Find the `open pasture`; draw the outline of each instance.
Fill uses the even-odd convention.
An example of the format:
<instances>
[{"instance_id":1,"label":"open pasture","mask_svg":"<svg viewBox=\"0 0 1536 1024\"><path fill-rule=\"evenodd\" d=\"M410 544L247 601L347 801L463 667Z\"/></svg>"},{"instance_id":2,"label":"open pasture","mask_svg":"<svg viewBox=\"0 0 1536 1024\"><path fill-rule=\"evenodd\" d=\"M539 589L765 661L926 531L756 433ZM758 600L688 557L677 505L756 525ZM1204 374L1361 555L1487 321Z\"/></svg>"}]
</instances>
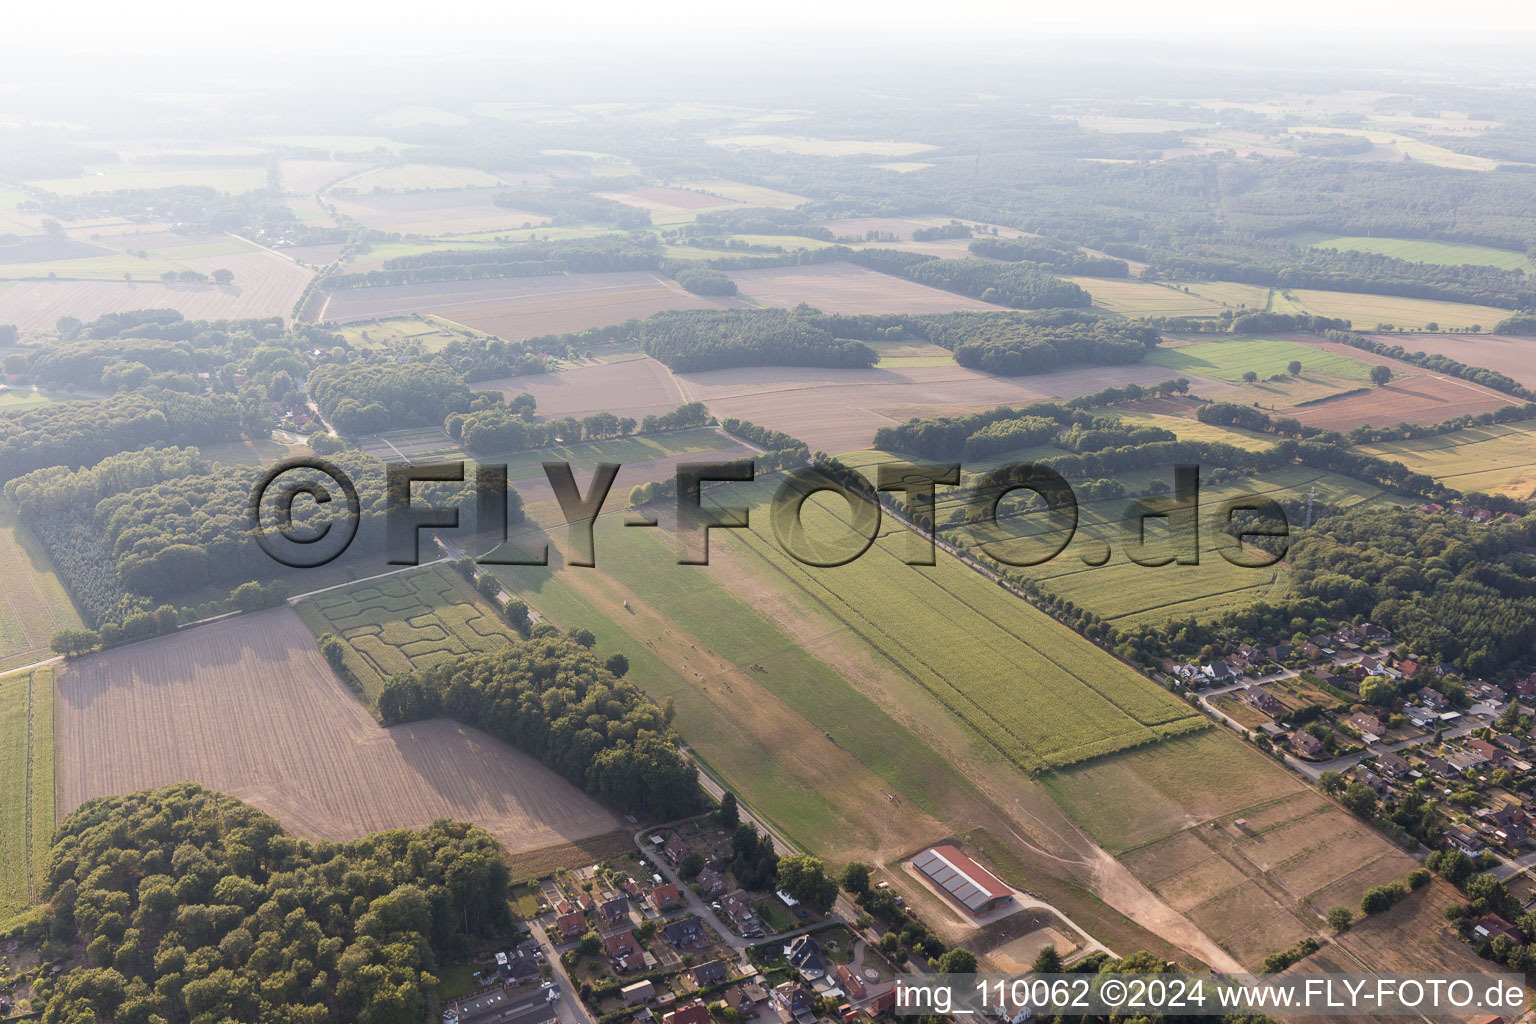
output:
<instances>
[{"instance_id":1,"label":"open pasture","mask_svg":"<svg viewBox=\"0 0 1536 1024\"><path fill-rule=\"evenodd\" d=\"M352 347L390 351L419 351L430 353L439 351L452 341L476 337L475 333L444 321L424 316L391 318L379 321L354 323L341 327L339 331Z\"/></svg>"},{"instance_id":2,"label":"open pasture","mask_svg":"<svg viewBox=\"0 0 1536 1024\"><path fill-rule=\"evenodd\" d=\"M428 191L367 193L361 190L346 194L339 190L329 194L338 212L352 218L367 227L391 233L429 235L439 235L520 229L526 226L538 227L549 219L544 215L496 205L493 200L498 193L495 188L462 188ZM353 189L359 178L345 182L344 189Z\"/></svg>"},{"instance_id":3,"label":"open pasture","mask_svg":"<svg viewBox=\"0 0 1536 1024\"><path fill-rule=\"evenodd\" d=\"M827 313L916 313L1000 309L992 304L851 264L833 263L736 271L730 273L743 296L763 305L791 308L803 302Z\"/></svg>"},{"instance_id":4,"label":"open pasture","mask_svg":"<svg viewBox=\"0 0 1536 1024\"><path fill-rule=\"evenodd\" d=\"M1447 434L1412 440L1387 442L1358 446L1357 451L1404 464L1412 471L1426 474L1449 487L1465 492L1478 491L1505 495L1520 500L1536 498L1536 427L1528 422L1473 427Z\"/></svg>"},{"instance_id":5,"label":"open pasture","mask_svg":"<svg viewBox=\"0 0 1536 1024\"><path fill-rule=\"evenodd\" d=\"M1299 246L1323 249L1334 249L1367 252L1412 262L1446 265L1485 265L1507 270L1521 270L1527 273L1536 272L1536 267L1525 253L1472 244L1412 239L1334 235L1322 232L1299 232L1286 239Z\"/></svg>"},{"instance_id":6,"label":"open pasture","mask_svg":"<svg viewBox=\"0 0 1536 1024\"><path fill-rule=\"evenodd\" d=\"M368 165L359 161L345 161L310 159L291 159L279 161L279 180L285 193L298 196L313 196L324 188L365 169Z\"/></svg>"},{"instance_id":7,"label":"open pasture","mask_svg":"<svg viewBox=\"0 0 1536 1024\"><path fill-rule=\"evenodd\" d=\"M1347 381L1364 382L1369 380L1370 364L1335 351L1321 351L1298 342L1258 338L1202 342L1176 347L1161 347L1149 353L1144 361L1179 374L1193 374L1238 383L1246 372L1255 372L1261 381L1277 374L1286 374L1288 365L1292 360L1302 362L1302 378L1322 376Z\"/></svg>"},{"instance_id":8,"label":"open pasture","mask_svg":"<svg viewBox=\"0 0 1536 1024\"><path fill-rule=\"evenodd\" d=\"M1095 306L1130 317L1148 316L1217 317L1223 308L1220 303L1198 294L1187 294L1175 286L1142 281L1132 278L1095 278L1078 276L1066 278L1090 293Z\"/></svg>"},{"instance_id":9,"label":"open pasture","mask_svg":"<svg viewBox=\"0 0 1536 1024\"><path fill-rule=\"evenodd\" d=\"M54 669L42 667L0 677L0 922L25 908L35 897L46 865L55 821Z\"/></svg>"},{"instance_id":10,"label":"open pasture","mask_svg":"<svg viewBox=\"0 0 1536 1024\"><path fill-rule=\"evenodd\" d=\"M724 308L744 305L735 299L714 299L693 295L674 282L649 271L590 274L573 274L341 290L331 293L320 317L327 322L427 313L511 340L622 323L629 319L642 319L666 309Z\"/></svg>"},{"instance_id":11,"label":"open pasture","mask_svg":"<svg viewBox=\"0 0 1536 1024\"><path fill-rule=\"evenodd\" d=\"M206 273L224 266L235 274L232 285L164 283L159 281L59 280L23 280L0 292L0 323L12 323L29 330L51 327L61 316L70 315L87 322L107 313L149 308L174 308L190 319L230 319L288 315L313 272L273 253L249 247L245 251L229 255L188 258L187 265Z\"/></svg>"},{"instance_id":12,"label":"open pasture","mask_svg":"<svg viewBox=\"0 0 1536 1024\"><path fill-rule=\"evenodd\" d=\"M189 779L261 807L301 837L344 840L391 827L421 828L442 817L471 822L487 827L512 854L610 832L620 824L614 816L532 758L478 731L441 718L383 730L332 672L316 648L313 634L290 608L237 617L81 659L60 672L58 696L58 772L61 813L67 813L91 797L124 793Z\"/></svg>"},{"instance_id":13,"label":"open pasture","mask_svg":"<svg viewBox=\"0 0 1536 1024\"><path fill-rule=\"evenodd\" d=\"M306 598L295 606L300 618L318 634L330 632L342 638L351 648L345 663L362 686L370 703L376 700L385 680L393 674L425 668L459 655L490 652L508 645L514 633L498 613L474 592L456 572L442 563L411 572L350 585Z\"/></svg>"},{"instance_id":14,"label":"open pasture","mask_svg":"<svg viewBox=\"0 0 1536 1024\"><path fill-rule=\"evenodd\" d=\"M0 499L0 661L0 670L30 664L53 656L50 646L53 635L60 630L84 626L81 619L40 542L21 520L10 500Z\"/></svg>"},{"instance_id":15,"label":"open pasture","mask_svg":"<svg viewBox=\"0 0 1536 1024\"><path fill-rule=\"evenodd\" d=\"M1348 319L1356 329L1371 330L1384 323L1399 328L1422 329L1433 323L1442 328L1461 329L1476 325L1487 330L1509 315L1511 311L1489 306L1435 300L1304 289L1292 289L1287 294L1299 310L1329 317ZM1274 311L1287 312L1276 304Z\"/></svg>"},{"instance_id":16,"label":"open pasture","mask_svg":"<svg viewBox=\"0 0 1536 1024\"><path fill-rule=\"evenodd\" d=\"M1211 301L1226 309L1260 311L1267 307L1270 291L1267 287L1234 282L1216 281L1197 281L1178 284L1179 288L1195 296Z\"/></svg>"}]
</instances>

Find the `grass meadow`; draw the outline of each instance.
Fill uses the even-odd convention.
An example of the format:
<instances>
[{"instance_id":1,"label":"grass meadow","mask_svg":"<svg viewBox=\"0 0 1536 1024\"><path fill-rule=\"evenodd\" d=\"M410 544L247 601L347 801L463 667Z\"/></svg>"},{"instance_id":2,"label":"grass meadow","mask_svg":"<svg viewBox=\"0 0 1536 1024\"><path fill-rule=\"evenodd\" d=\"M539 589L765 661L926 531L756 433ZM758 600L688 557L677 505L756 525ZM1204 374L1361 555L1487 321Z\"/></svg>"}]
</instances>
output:
<instances>
[{"instance_id":1,"label":"grass meadow","mask_svg":"<svg viewBox=\"0 0 1536 1024\"><path fill-rule=\"evenodd\" d=\"M1536 495L1536 424L1520 423L1475 427L1432 437L1359 446L1359 451L1403 464L1413 471L1426 474L1456 490L1502 494L1522 500L1529 500Z\"/></svg>"},{"instance_id":2,"label":"grass meadow","mask_svg":"<svg viewBox=\"0 0 1536 1024\"><path fill-rule=\"evenodd\" d=\"M44 667L0 677L0 923L22 910L33 901L46 861L55 823L54 794L54 681L52 668Z\"/></svg>"},{"instance_id":3,"label":"grass meadow","mask_svg":"<svg viewBox=\"0 0 1536 1024\"><path fill-rule=\"evenodd\" d=\"M1536 265L1525 253L1472 244L1412 239L1334 235L1322 232L1302 232L1289 236L1288 240L1299 246L1324 249L1335 249L1368 252L1412 262L1446 265L1477 265L1492 266L1507 270L1519 270L1529 273L1536 272Z\"/></svg>"}]
</instances>

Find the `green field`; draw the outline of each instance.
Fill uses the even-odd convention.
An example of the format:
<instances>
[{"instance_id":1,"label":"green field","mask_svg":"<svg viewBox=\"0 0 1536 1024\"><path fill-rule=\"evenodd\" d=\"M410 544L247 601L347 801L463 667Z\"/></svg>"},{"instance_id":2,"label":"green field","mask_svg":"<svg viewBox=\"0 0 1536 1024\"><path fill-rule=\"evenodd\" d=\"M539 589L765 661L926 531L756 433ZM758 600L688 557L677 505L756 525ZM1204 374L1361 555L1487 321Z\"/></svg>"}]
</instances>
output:
<instances>
[{"instance_id":1,"label":"green field","mask_svg":"<svg viewBox=\"0 0 1536 1024\"><path fill-rule=\"evenodd\" d=\"M894 789L931 816L955 812L957 791L971 792L941 755L816 654L746 603L708 567L679 566L668 541L648 532L625 528L611 517L599 520L596 530L598 570L533 567L498 567L497 576L548 620L567 630L586 626L597 634L597 654L624 653L630 662L628 677L658 702L673 701L677 726L697 757L732 784L755 811L800 842L820 851L860 851L879 822L892 818L880 794ZM690 639L686 654L708 664L709 674L701 678L662 653L660 630L684 632ZM895 671L893 685L911 687L902 707L916 714L943 714L942 708ZM557 547L564 528L550 538ZM643 614L653 608L664 620Z\"/></svg>"},{"instance_id":2,"label":"green field","mask_svg":"<svg viewBox=\"0 0 1536 1024\"><path fill-rule=\"evenodd\" d=\"M398 352L420 352L428 354L439 352L452 341L469 339L480 336L475 332L429 316L391 318L379 321L351 324L339 327L339 331L353 348Z\"/></svg>"},{"instance_id":3,"label":"green field","mask_svg":"<svg viewBox=\"0 0 1536 1024\"><path fill-rule=\"evenodd\" d=\"M1080 637L951 558L940 557L935 567L906 566L906 530L886 521L882 540L851 565L827 569L808 567L786 553L775 538L765 508L760 508L750 531L732 531L765 565L810 597L1021 767L1030 770L1048 769L1172 735L1204 724L1188 707L1133 670L1083 641ZM823 504L820 496L806 503L805 531L811 544L835 544L844 533L845 506L837 498ZM622 557L611 571L636 588L674 587L674 571L634 571ZM765 500L768 486L758 486L756 493Z\"/></svg>"},{"instance_id":4,"label":"green field","mask_svg":"<svg viewBox=\"0 0 1536 1024\"><path fill-rule=\"evenodd\" d=\"M545 477L542 464L549 461L570 463L577 470L589 470L604 462L624 465L698 452L714 451L735 446L736 441L714 428L701 427L685 430L607 439L548 449L476 456L479 461L507 464L508 480Z\"/></svg>"},{"instance_id":5,"label":"green field","mask_svg":"<svg viewBox=\"0 0 1536 1024\"><path fill-rule=\"evenodd\" d=\"M1116 478L1127 488L1127 497L1094 501L1079 500L1079 524L1070 545L1057 557L1041 565L1018 569L1049 591L1122 627L1143 623L1160 623L1191 616L1205 620L1262 600L1279 600L1290 584L1283 564L1261 570L1230 565L1212 546L1213 518L1223 500L1256 494L1278 500L1304 501L1315 486L1318 501L1347 506L1391 499L1381 489L1342 475L1293 466L1267 472L1260 477L1219 485L1203 484L1200 493L1202 542L1200 564L1147 567L1131 562L1124 554L1120 518L1129 501L1158 478L1171 485L1171 469L1118 474ZM1005 502L998 540L1018 540L1017 558L1054 549L1062 539L1036 515L1010 516ZM967 465L964 483L971 484L988 466L1046 458L1060 450L1033 448L1002 455L987 464ZM968 500L960 489L938 491L935 516L943 524ZM889 453L866 451L839 456L846 464L863 468L898 457ZM969 528L947 531L964 548L978 543L977 536ZM1111 560L1099 566L1086 565L1084 557L1097 561L1108 544Z\"/></svg>"},{"instance_id":6,"label":"green field","mask_svg":"<svg viewBox=\"0 0 1536 1024\"><path fill-rule=\"evenodd\" d=\"M1322 375L1363 383L1369 380L1370 364L1346 356L1328 352L1296 342L1262 339L1244 339L1201 343L1173 348L1158 348L1149 353L1144 362L1174 371L1234 382L1241 382L1245 372L1255 372L1261 381L1277 374L1286 374L1289 361L1300 360L1304 378Z\"/></svg>"},{"instance_id":7,"label":"green field","mask_svg":"<svg viewBox=\"0 0 1536 1024\"><path fill-rule=\"evenodd\" d=\"M0 603L0 670L26 666L53 656L50 646L53 635L63 629L82 628L83 624L42 545L20 519L12 502L0 498Z\"/></svg>"},{"instance_id":8,"label":"green field","mask_svg":"<svg viewBox=\"0 0 1536 1024\"><path fill-rule=\"evenodd\" d=\"M46 667L0 677L0 923L26 907L34 898L46 863L54 825L54 683L52 669Z\"/></svg>"},{"instance_id":9,"label":"green field","mask_svg":"<svg viewBox=\"0 0 1536 1024\"><path fill-rule=\"evenodd\" d=\"M1507 270L1520 270L1530 273L1536 272L1536 266L1525 253L1472 244L1410 239L1335 235L1319 232L1301 232L1289 236L1287 240L1298 246L1368 252L1412 262L1446 265L1477 265L1492 266Z\"/></svg>"},{"instance_id":10,"label":"green field","mask_svg":"<svg viewBox=\"0 0 1536 1024\"><path fill-rule=\"evenodd\" d=\"M1454 489L1466 492L1477 491L1501 494L1527 501L1536 495L1536 426L1528 422L1469 428L1447 434L1413 440L1388 442L1359 446L1358 451L1405 464L1412 471L1426 474Z\"/></svg>"},{"instance_id":11,"label":"green field","mask_svg":"<svg viewBox=\"0 0 1536 1024\"><path fill-rule=\"evenodd\" d=\"M386 578L361 582L301 600L296 606L297 613L316 634L334 633L350 645L344 662L361 685L370 703L376 701L386 679L392 674L422 669L459 655L488 652L507 645L514 633L501 616L446 564L437 564Z\"/></svg>"},{"instance_id":12,"label":"green field","mask_svg":"<svg viewBox=\"0 0 1536 1024\"><path fill-rule=\"evenodd\" d=\"M1193 294L1232 309L1264 310L1267 306L1270 291L1268 287L1233 282L1210 281L1206 282L1188 282L1179 286Z\"/></svg>"}]
</instances>

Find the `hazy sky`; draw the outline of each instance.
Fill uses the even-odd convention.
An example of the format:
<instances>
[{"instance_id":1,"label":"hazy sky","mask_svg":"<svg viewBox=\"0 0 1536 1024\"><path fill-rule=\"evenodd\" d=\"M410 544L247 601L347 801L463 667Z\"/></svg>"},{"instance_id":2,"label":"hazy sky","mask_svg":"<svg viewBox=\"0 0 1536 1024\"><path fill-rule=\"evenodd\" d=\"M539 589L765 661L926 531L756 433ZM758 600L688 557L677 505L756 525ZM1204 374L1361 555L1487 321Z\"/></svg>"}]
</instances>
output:
<instances>
[{"instance_id":1,"label":"hazy sky","mask_svg":"<svg viewBox=\"0 0 1536 1024\"><path fill-rule=\"evenodd\" d=\"M1168 38L1299 39L1328 44L1342 35L1376 40L1414 35L1425 39L1480 38L1493 43L1536 32L1536 3L1526 0L1292 0L1286 3L1257 3L1250 0L1105 0L1033 2L1014 0L776 0L760 5L703 0L585 0L561 4L523 0L461 0L427 5L417 0L265 0L260 4L222 5L203 0L128 4L117 0L26 0L8 6L0 56L33 58L51 51L161 52L191 43L234 51L272 47L308 51L388 46L476 49L558 43L572 51L582 43L634 41L665 48L782 38L854 39L866 34L905 36L915 42L963 38L988 42L1041 34Z\"/></svg>"}]
</instances>

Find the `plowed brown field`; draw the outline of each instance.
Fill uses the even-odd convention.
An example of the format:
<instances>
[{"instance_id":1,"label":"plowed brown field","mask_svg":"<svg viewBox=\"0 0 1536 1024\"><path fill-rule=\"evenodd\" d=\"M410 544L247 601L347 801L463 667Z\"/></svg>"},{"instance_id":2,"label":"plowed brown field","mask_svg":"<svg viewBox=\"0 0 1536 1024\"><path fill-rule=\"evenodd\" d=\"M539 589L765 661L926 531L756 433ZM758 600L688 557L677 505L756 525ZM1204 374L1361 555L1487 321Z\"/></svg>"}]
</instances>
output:
<instances>
[{"instance_id":1,"label":"plowed brown field","mask_svg":"<svg viewBox=\"0 0 1536 1024\"><path fill-rule=\"evenodd\" d=\"M444 718L382 729L337 679L319 654L313 635L292 611L285 608L239 617L82 659L59 672L57 718L59 813L66 814L87 799L189 780L229 793L272 814L293 832L308 838L347 839L390 827L420 827L442 817L486 826L511 852L537 849L611 831L620 825L614 816L530 757L499 741Z\"/></svg>"}]
</instances>

